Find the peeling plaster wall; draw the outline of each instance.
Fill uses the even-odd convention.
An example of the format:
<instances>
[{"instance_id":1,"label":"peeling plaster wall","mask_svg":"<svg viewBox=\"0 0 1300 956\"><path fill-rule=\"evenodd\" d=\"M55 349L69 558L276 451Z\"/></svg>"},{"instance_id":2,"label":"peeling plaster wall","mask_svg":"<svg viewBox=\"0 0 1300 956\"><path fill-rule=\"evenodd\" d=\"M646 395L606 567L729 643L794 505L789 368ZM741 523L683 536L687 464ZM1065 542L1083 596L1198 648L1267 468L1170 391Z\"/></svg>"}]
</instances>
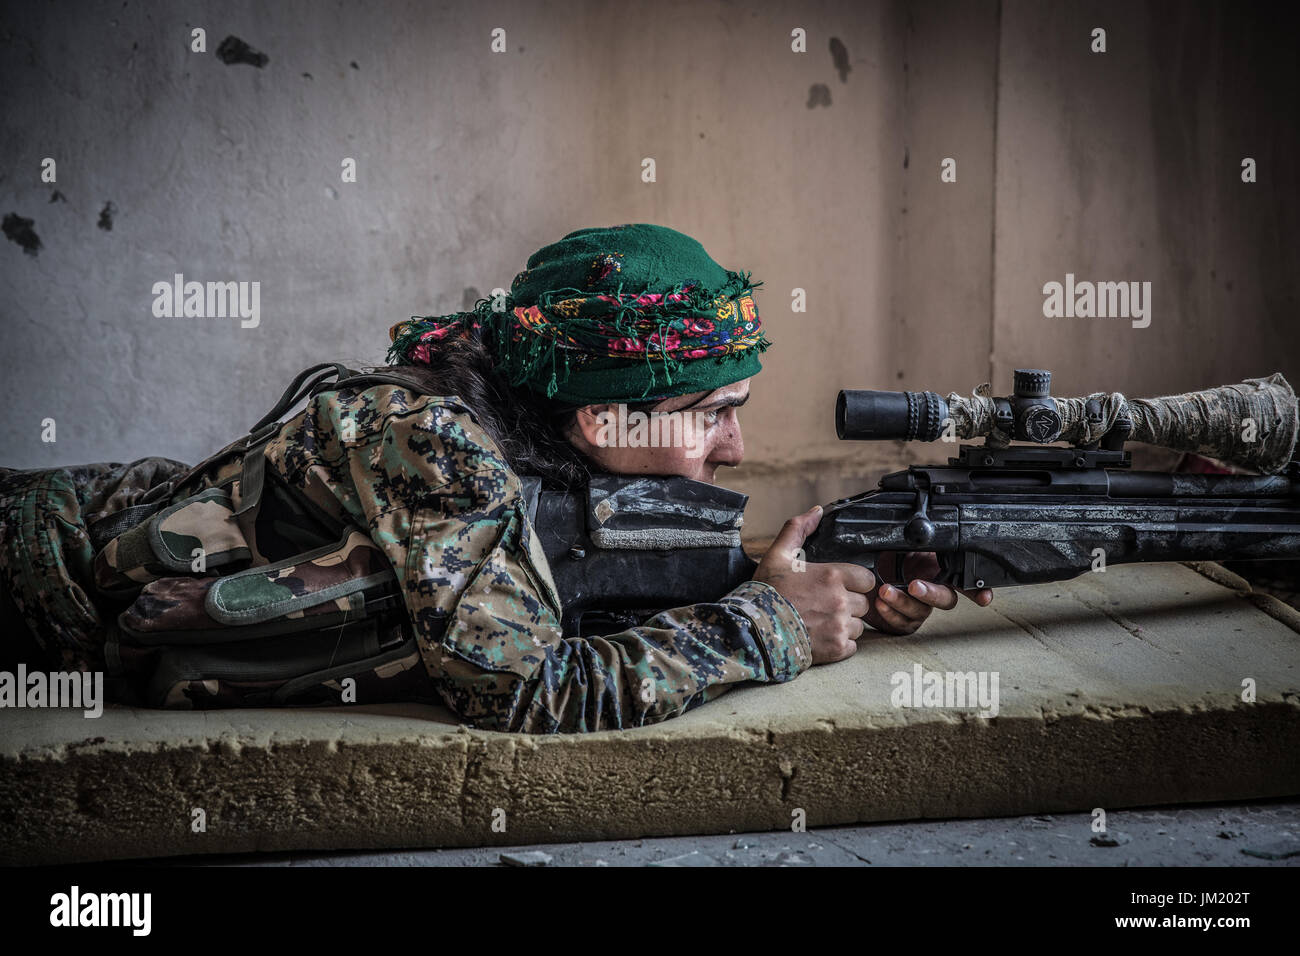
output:
<instances>
[{"instance_id":1,"label":"peeling plaster wall","mask_svg":"<svg viewBox=\"0 0 1300 956\"><path fill-rule=\"evenodd\" d=\"M1017 363L1054 368L1061 394L1103 388L1150 395L1296 369L1296 188L1296 62L1268 9L1171 4L911 3L546 3L9 3L0 14L0 216L15 216L0 247L0 358L14 410L0 419L0 464L28 468L159 454L191 462L236 437L263 414L295 371L319 361L381 362L389 324L411 315L452 311L509 282L532 250L582 226L659 221L698 237L718 261L764 280L759 306L776 345L745 414L746 464L718 480L753 495L747 531L770 535L788 514L870 484L881 470L936 455L935 448L851 447L835 441L832 406L839 387L967 389L991 377L1004 389ZM1153 281L1153 326L1139 331L1114 320L1045 320L1040 287L1070 271L1089 279ZM179 272L188 279L260 281L261 321L154 318L152 285ZM231 34L267 56L266 65L223 64L214 51ZM1259 183L1240 183L1240 156L1260 162ZM1087 52L1092 26L1108 29L1108 53ZM207 29L208 53L189 52L190 30ZM792 28L807 30L809 53L790 53ZM40 182L41 159L57 159L58 183ZM945 156L958 160L956 184L938 180ZM492 28L506 29L508 52L490 53ZM808 313L789 311L793 288L807 290ZM358 183L340 181L343 158L357 160ZM641 183L641 160L656 159L658 182ZM40 441L44 418L56 419L57 443Z\"/></svg>"}]
</instances>

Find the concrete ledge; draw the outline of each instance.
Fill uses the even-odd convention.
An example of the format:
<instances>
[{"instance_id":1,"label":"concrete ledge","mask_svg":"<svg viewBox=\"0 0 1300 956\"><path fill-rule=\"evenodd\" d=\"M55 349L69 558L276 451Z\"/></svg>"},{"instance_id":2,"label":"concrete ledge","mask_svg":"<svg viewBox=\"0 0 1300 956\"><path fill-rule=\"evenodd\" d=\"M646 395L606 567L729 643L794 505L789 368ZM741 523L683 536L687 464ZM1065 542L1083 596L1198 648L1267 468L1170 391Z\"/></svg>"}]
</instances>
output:
<instances>
[{"instance_id":1,"label":"concrete ledge","mask_svg":"<svg viewBox=\"0 0 1300 956\"><path fill-rule=\"evenodd\" d=\"M48 863L217 852L492 845L787 828L800 809L809 827L890 819L993 816L1300 794L1300 648L1295 611L1250 593L1244 581L1218 567L1117 567L1067 583L998 591L994 606L936 614L917 637L865 639L853 660L813 670L787 686L741 688L676 720L631 731L539 738L457 728L444 710L413 706L181 713L116 708L93 722L67 711L0 710L0 863ZM929 671L998 671L1000 714L987 719L968 709L900 708L891 705L891 674L912 672L914 663ZM1241 701L1245 678L1256 681L1257 702ZM195 807L206 813L206 832L192 832Z\"/></svg>"}]
</instances>

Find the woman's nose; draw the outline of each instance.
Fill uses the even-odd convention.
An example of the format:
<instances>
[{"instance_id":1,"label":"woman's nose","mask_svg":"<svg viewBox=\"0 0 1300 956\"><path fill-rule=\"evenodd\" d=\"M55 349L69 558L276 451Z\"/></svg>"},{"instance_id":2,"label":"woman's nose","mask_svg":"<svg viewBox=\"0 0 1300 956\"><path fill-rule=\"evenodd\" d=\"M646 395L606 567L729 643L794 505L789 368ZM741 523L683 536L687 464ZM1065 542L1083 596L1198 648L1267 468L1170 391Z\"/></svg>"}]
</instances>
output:
<instances>
[{"instance_id":1,"label":"woman's nose","mask_svg":"<svg viewBox=\"0 0 1300 956\"><path fill-rule=\"evenodd\" d=\"M724 432L720 437L709 458L711 463L733 466L739 465L743 458L744 452L743 438L739 421L733 415Z\"/></svg>"}]
</instances>

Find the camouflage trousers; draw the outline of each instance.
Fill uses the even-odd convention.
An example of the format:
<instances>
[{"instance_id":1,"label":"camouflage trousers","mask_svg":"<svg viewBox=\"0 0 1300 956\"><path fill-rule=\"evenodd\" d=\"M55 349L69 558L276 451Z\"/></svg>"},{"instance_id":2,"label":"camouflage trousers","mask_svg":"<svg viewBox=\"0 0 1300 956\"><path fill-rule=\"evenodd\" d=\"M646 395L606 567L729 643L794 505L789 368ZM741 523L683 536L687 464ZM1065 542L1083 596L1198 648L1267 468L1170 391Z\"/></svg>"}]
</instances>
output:
<instances>
[{"instance_id":1,"label":"camouflage trousers","mask_svg":"<svg viewBox=\"0 0 1300 956\"><path fill-rule=\"evenodd\" d=\"M86 528L96 520L137 503L150 489L188 470L188 465L165 458L152 457L125 464L105 463L50 469L22 470L0 468L0 622L0 642L6 643L4 659L20 658L60 670L102 669L104 665L105 616L112 613L96 595L93 585L93 548ZM43 660L30 660L31 653L39 653Z\"/></svg>"}]
</instances>

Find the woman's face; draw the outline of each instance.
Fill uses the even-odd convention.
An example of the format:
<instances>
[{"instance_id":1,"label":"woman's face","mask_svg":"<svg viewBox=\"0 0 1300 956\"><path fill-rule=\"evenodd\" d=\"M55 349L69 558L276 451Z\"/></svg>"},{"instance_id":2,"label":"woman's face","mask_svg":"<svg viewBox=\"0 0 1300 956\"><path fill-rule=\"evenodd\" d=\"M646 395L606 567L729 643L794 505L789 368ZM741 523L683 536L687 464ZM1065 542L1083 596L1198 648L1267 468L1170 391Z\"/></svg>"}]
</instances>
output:
<instances>
[{"instance_id":1,"label":"woman's face","mask_svg":"<svg viewBox=\"0 0 1300 956\"><path fill-rule=\"evenodd\" d=\"M710 392L699 392L665 399L649 413L629 411L626 405L592 405L580 410L569 441L611 473L677 476L713 483L718 465L736 466L742 461L744 449L737 409L749 399L751 379L747 378Z\"/></svg>"}]
</instances>

